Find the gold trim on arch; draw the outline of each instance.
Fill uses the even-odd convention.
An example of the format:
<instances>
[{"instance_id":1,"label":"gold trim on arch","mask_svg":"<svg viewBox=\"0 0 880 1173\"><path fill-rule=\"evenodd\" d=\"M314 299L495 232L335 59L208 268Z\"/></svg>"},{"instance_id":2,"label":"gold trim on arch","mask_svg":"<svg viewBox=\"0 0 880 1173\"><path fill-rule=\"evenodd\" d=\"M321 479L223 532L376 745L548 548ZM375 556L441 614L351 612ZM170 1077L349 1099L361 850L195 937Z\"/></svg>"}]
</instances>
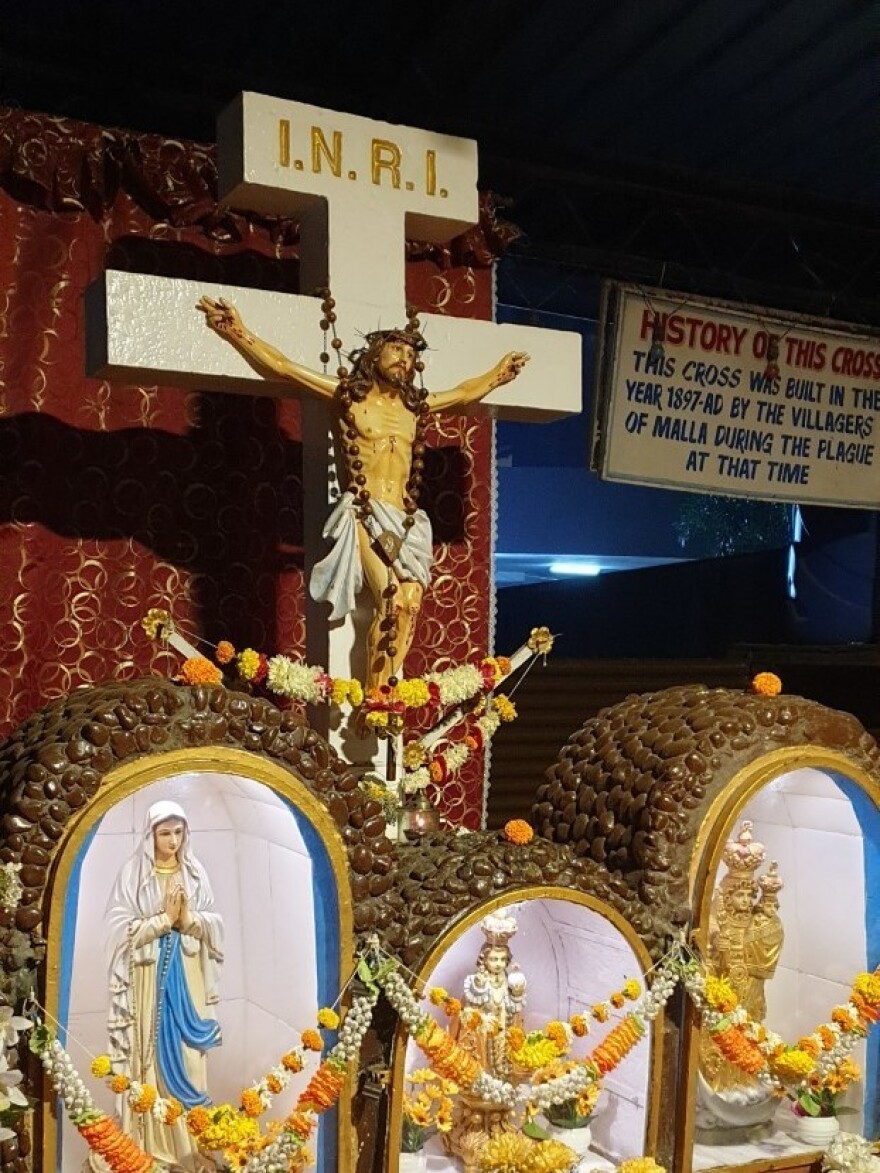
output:
<instances>
[{"instance_id":1,"label":"gold trim on arch","mask_svg":"<svg viewBox=\"0 0 880 1173\"><path fill-rule=\"evenodd\" d=\"M755 795L777 777L804 768L829 771L843 775L861 788L880 809L880 782L845 753L810 743L773 750L740 768L712 800L695 838L689 873L689 890L692 913L691 938L701 951L705 950L711 901L714 888L708 882L717 874L724 848L738 815ZM684 1079L678 1104L676 1133L680 1140L676 1156L675 1173L691 1173L694 1141L696 1093L700 1029L695 1009L688 999L683 1030ZM797 1159L784 1158L740 1166L718 1166L717 1171L734 1170L743 1173L754 1168L761 1171L810 1164L801 1157Z\"/></svg>"},{"instance_id":2,"label":"gold trim on arch","mask_svg":"<svg viewBox=\"0 0 880 1173\"><path fill-rule=\"evenodd\" d=\"M339 969L340 987L353 969L353 907L347 854L337 825L324 804L298 778L294 771L244 750L231 747L211 746L160 752L120 765L107 773L92 800L68 819L63 836L59 839L44 895L44 917L47 945L44 967L43 1002L50 1014L57 1018L59 997L63 909L51 916L51 893L66 891L77 856L94 824L117 803L149 785L185 773L214 773L240 776L263 785L290 802L310 821L324 844L336 884L339 943ZM57 1116L54 1096L47 1112L45 1096L39 1132L42 1136L42 1169L51 1170L57 1166ZM350 1104L355 1083L351 1075L339 1100L338 1145L340 1160L351 1151L352 1134Z\"/></svg>"},{"instance_id":3,"label":"gold trim on arch","mask_svg":"<svg viewBox=\"0 0 880 1173\"><path fill-rule=\"evenodd\" d=\"M548 885L530 885L507 891L484 901L461 915L437 939L417 971L413 971L418 981L423 983L440 959L463 934L487 915L502 907L537 900L551 900L581 905L601 915L619 931L635 954L643 973L650 969L654 963L646 946L623 915L600 899L587 893L565 887ZM399 1162L402 1119L403 1082L408 1032L399 1026L395 1033L392 1050L388 1136L386 1147L386 1169L396 1169ZM659 1129L659 1117L662 1062L663 1011L651 1025L651 1055L649 1067L649 1098L645 1136L645 1150L648 1155L655 1153Z\"/></svg>"}]
</instances>

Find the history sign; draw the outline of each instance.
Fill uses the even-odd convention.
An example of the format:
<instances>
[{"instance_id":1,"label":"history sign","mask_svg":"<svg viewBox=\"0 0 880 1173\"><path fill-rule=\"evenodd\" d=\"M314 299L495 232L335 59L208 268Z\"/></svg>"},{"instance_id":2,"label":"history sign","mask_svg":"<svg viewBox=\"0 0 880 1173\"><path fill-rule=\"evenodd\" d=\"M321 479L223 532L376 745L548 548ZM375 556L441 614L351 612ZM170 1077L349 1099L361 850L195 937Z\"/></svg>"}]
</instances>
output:
<instances>
[{"instance_id":1,"label":"history sign","mask_svg":"<svg viewBox=\"0 0 880 1173\"><path fill-rule=\"evenodd\" d=\"M681 490L860 508L880 507L880 338L834 323L661 290L610 283L604 287L598 356L593 465L603 478Z\"/></svg>"}]
</instances>

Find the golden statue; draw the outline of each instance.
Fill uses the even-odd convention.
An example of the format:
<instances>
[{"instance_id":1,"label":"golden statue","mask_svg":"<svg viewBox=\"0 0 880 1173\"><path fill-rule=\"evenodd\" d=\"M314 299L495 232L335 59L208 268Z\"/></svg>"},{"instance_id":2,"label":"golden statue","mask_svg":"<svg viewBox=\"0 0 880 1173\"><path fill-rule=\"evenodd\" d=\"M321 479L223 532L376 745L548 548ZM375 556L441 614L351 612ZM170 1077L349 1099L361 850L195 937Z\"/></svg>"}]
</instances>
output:
<instances>
[{"instance_id":1,"label":"golden statue","mask_svg":"<svg viewBox=\"0 0 880 1173\"><path fill-rule=\"evenodd\" d=\"M375 688L398 676L413 639L416 621L432 564L432 535L428 516L416 506L424 463L424 436L430 414L455 410L476 403L518 375L530 356L521 352L508 353L487 373L466 381L449 391L430 394L414 383L415 372L424 369L419 355L427 347L414 318L403 330L377 331L366 336L364 347L350 354L351 372L340 366L338 377L320 373L287 358L279 350L251 334L230 302L203 297L198 304L211 328L226 339L261 371L291 383L299 392L327 401L336 411L347 488L324 527L324 537L334 544L329 554L314 567L309 586L314 599L331 603L330 620L338 620L354 609L356 597L365 580L375 607L368 636L367 687ZM332 300L326 300L324 313L332 313Z\"/></svg>"},{"instance_id":2,"label":"golden statue","mask_svg":"<svg viewBox=\"0 0 880 1173\"><path fill-rule=\"evenodd\" d=\"M509 942L519 927L511 914L500 910L485 917L479 926L486 940L480 951L474 972L464 979L462 1000L463 1008L454 1032L461 1047L475 1056L488 1075L507 1080L515 1079L508 1053L508 1032L512 1026L521 1026L527 984L526 977L513 962ZM463 1092L456 1101L452 1129L444 1138L445 1148L462 1162L464 1173L475 1173L480 1155L491 1137L499 1133L513 1130L513 1108Z\"/></svg>"},{"instance_id":3,"label":"golden statue","mask_svg":"<svg viewBox=\"0 0 880 1173\"><path fill-rule=\"evenodd\" d=\"M767 854L763 845L753 839L751 821L744 821L738 837L727 842L722 856L728 870L715 890L711 904L706 961L707 974L727 978L751 1018L762 1023L766 1016L765 984L775 973L784 940L784 929L778 913L778 895L783 885L775 860L761 876L757 874ZM747 1129L767 1121L776 1104L758 1081L725 1061L706 1033L700 1045L700 1094L698 1100L698 1126L701 1133L712 1128Z\"/></svg>"}]
</instances>

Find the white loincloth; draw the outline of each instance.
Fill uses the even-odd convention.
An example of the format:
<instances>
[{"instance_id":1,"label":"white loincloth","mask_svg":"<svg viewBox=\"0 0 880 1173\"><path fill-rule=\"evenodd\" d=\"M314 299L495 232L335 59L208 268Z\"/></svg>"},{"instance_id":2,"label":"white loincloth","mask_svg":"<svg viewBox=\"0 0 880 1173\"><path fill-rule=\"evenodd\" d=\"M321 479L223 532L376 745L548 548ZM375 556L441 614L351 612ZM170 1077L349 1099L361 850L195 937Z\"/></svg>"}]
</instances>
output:
<instances>
[{"instance_id":1,"label":"white loincloth","mask_svg":"<svg viewBox=\"0 0 880 1173\"><path fill-rule=\"evenodd\" d=\"M323 537L334 544L327 556L315 565L311 574L309 589L313 599L331 603L330 620L339 620L354 609L356 598L363 585L363 572L357 533L358 515L353 492L347 491L338 501L324 526ZM370 498L370 513L363 522L372 538L378 538L384 531L404 539L392 567L398 581L419 583L424 587L428 586L433 558L431 524L423 510L417 510L413 516L415 523L408 531L403 523L408 514L395 506Z\"/></svg>"}]
</instances>

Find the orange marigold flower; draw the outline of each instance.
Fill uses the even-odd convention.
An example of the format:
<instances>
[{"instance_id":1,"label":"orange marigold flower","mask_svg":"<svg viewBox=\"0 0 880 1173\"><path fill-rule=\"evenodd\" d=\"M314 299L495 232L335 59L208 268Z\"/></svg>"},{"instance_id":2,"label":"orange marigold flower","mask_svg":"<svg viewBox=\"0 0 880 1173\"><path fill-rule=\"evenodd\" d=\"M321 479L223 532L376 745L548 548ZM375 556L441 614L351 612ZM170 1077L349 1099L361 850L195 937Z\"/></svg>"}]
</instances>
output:
<instances>
[{"instance_id":1,"label":"orange marigold flower","mask_svg":"<svg viewBox=\"0 0 880 1173\"><path fill-rule=\"evenodd\" d=\"M212 684L219 684L223 678L219 668L203 657L191 657L184 662L181 672L181 679L188 685Z\"/></svg>"},{"instance_id":2,"label":"orange marigold flower","mask_svg":"<svg viewBox=\"0 0 880 1173\"><path fill-rule=\"evenodd\" d=\"M281 1061L283 1067L290 1072L295 1073L302 1071L303 1067L303 1060L301 1056L298 1052L293 1051L283 1054Z\"/></svg>"},{"instance_id":3,"label":"orange marigold flower","mask_svg":"<svg viewBox=\"0 0 880 1173\"><path fill-rule=\"evenodd\" d=\"M167 1097L166 1104L164 1122L167 1125L172 1125L184 1114L184 1108L182 1103L174 1097Z\"/></svg>"},{"instance_id":4,"label":"orange marigold flower","mask_svg":"<svg viewBox=\"0 0 880 1173\"><path fill-rule=\"evenodd\" d=\"M610 997L610 1002L615 1009L621 1009L625 1003L625 999L623 993L618 991L613 993Z\"/></svg>"},{"instance_id":5,"label":"orange marigold flower","mask_svg":"<svg viewBox=\"0 0 880 1173\"><path fill-rule=\"evenodd\" d=\"M503 675L505 676L509 675L512 669L512 665L510 659L505 656L497 656L496 659L499 667Z\"/></svg>"},{"instance_id":6,"label":"orange marigold flower","mask_svg":"<svg viewBox=\"0 0 880 1173\"><path fill-rule=\"evenodd\" d=\"M323 1049L323 1041L318 1031L311 1029L306 1029L301 1036L302 1045L308 1050L319 1052Z\"/></svg>"},{"instance_id":7,"label":"orange marigold flower","mask_svg":"<svg viewBox=\"0 0 880 1173\"><path fill-rule=\"evenodd\" d=\"M751 688L754 693L762 696L773 697L779 695L782 690L782 683L780 678L775 674L768 672L762 672L755 675L751 683Z\"/></svg>"},{"instance_id":8,"label":"orange marigold flower","mask_svg":"<svg viewBox=\"0 0 880 1173\"><path fill-rule=\"evenodd\" d=\"M569 1022L574 1035L579 1038L583 1037L589 1032L589 1024L587 1018L581 1014L575 1014L570 1018Z\"/></svg>"},{"instance_id":9,"label":"orange marigold flower","mask_svg":"<svg viewBox=\"0 0 880 1173\"><path fill-rule=\"evenodd\" d=\"M443 1004L443 1008L446 1015L451 1018L460 1014L462 1009L462 1004L460 1000L453 997L448 997Z\"/></svg>"},{"instance_id":10,"label":"orange marigold flower","mask_svg":"<svg viewBox=\"0 0 880 1173\"><path fill-rule=\"evenodd\" d=\"M188 1112L186 1121L189 1132L194 1136L198 1137L208 1126L210 1122L210 1115L207 1109L202 1106L197 1106Z\"/></svg>"},{"instance_id":11,"label":"orange marigold flower","mask_svg":"<svg viewBox=\"0 0 880 1173\"><path fill-rule=\"evenodd\" d=\"M430 764L429 769L430 780L435 783L439 783L443 781L444 773L444 769L442 764L438 759L434 759Z\"/></svg>"},{"instance_id":12,"label":"orange marigold flower","mask_svg":"<svg viewBox=\"0 0 880 1173\"><path fill-rule=\"evenodd\" d=\"M566 1029L563 1023L559 1021L551 1021L546 1027L544 1031L545 1037L551 1041L558 1047L560 1051L565 1051L568 1049L569 1039Z\"/></svg>"},{"instance_id":13,"label":"orange marigold flower","mask_svg":"<svg viewBox=\"0 0 880 1173\"><path fill-rule=\"evenodd\" d=\"M822 1042L822 1046L825 1051L830 1050L834 1045L837 1040L837 1035L832 1029L823 1023L817 1030Z\"/></svg>"},{"instance_id":14,"label":"orange marigold flower","mask_svg":"<svg viewBox=\"0 0 880 1173\"><path fill-rule=\"evenodd\" d=\"M520 1049L523 1045L525 1041L525 1033L520 1027L512 1026L507 1033L507 1038L509 1049L515 1051Z\"/></svg>"},{"instance_id":15,"label":"orange marigold flower","mask_svg":"<svg viewBox=\"0 0 880 1173\"><path fill-rule=\"evenodd\" d=\"M109 1084L110 1089L116 1094L122 1094L127 1091L130 1086L130 1078L122 1074L117 1074L112 1077Z\"/></svg>"},{"instance_id":16,"label":"orange marigold flower","mask_svg":"<svg viewBox=\"0 0 880 1173\"><path fill-rule=\"evenodd\" d=\"M814 1058L816 1058L820 1052L821 1046L816 1040L809 1036L804 1036L799 1039L797 1043L797 1048Z\"/></svg>"},{"instance_id":17,"label":"orange marigold flower","mask_svg":"<svg viewBox=\"0 0 880 1173\"><path fill-rule=\"evenodd\" d=\"M216 647L215 658L220 665L226 665L232 661L236 653L233 644L227 640L221 640Z\"/></svg>"},{"instance_id":18,"label":"orange marigold flower","mask_svg":"<svg viewBox=\"0 0 880 1173\"><path fill-rule=\"evenodd\" d=\"M307 1113L302 1111L295 1111L287 1117L286 1124L288 1128L304 1141L308 1139L311 1134L315 1121L314 1117Z\"/></svg>"},{"instance_id":19,"label":"orange marigold flower","mask_svg":"<svg viewBox=\"0 0 880 1173\"><path fill-rule=\"evenodd\" d=\"M534 837L534 831L530 824L525 820L521 819L508 820L503 829L504 837L510 842L517 845L525 845L531 842Z\"/></svg>"},{"instance_id":20,"label":"orange marigold flower","mask_svg":"<svg viewBox=\"0 0 880 1173\"><path fill-rule=\"evenodd\" d=\"M263 1104L259 1092L253 1088L248 1088L242 1092L240 1101L242 1109L246 1115L253 1118L259 1116L263 1110Z\"/></svg>"},{"instance_id":21,"label":"orange marigold flower","mask_svg":"<svg viewBox=\"0 0 880 1173\"><path fill-rule=\"evenodd\" d=\"M266 1078L266 1086L269 1092L273 1095L278 1095L283 1089L283 1082L276 1074L269 1074Z\"/></svg>"},{"instance_id":22,"label":"orange marigold flower","mask_svg":"<svg viewBox=\"0 0 880 1173\"><path fill-rule=\"evenodd\" d=\"M597 1022L602 1023L606 1022L609 1018L610 1014L607 1004L603 1003L597 1003L592 1006L591 1011L593 1017Z\"/></svg>"}]
</instances>

